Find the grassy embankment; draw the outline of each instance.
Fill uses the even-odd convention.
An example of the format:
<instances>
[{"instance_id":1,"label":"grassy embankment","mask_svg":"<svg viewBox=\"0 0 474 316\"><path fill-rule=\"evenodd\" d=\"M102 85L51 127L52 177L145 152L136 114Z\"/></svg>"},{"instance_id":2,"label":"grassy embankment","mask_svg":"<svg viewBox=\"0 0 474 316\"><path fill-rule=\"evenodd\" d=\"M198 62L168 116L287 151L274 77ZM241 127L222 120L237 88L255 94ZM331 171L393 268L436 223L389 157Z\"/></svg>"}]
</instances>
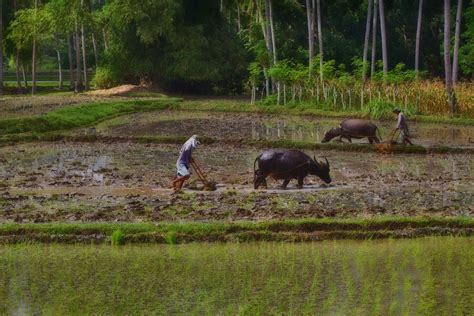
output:
<instances>
[{"instance_id":1,"label":"grassy embankment","mask_svg":"<svg viewBox=\"0 0 474 316\"><path fill-rule=\"evenodd\" d=\"M17 118L0 120L0 135L17 134L29 133L30 134L37 134L54 131L68 130L80 127L85 127L116 116L138 112L150 111L168 108L172 108L180 100L173 98L163 98L149 101L139 100L91 103L83 105L69 106L53 110L44 115Z\"/></svg>"},{"instance_id":2,"label":"grassy embankment","mask_svg":"<svg viewBox=\"0 0 474 316\"><path fill-rule=\"evenodd\" d=\"M110 137L97 135L75 136L64 132L77 128L90 126L117 116L138 112L166 109L189 110L246 112L280 114L324 116L333 117L361 117L362 113L354 112L333 112L320 110L315 108L251 105L242 102L228 101L193 101L181 102L175 98L160 98L158 99L100 102L82 105L68 106L51 111L44 115L24 117L0 120L0 143L10 143L30 141L55 141L64 140L71 141L94 142L100 141L109 142L132 141L142 143L181 143L185 141L186 136L170 136ZM429 153L472 153L473 149L465 148L455 148L443 146L428 148L420 146L375 146L359 144L343 144L333 143L319 144L286 140L266 141L244 140L224 140L203 137L201 141L206 144L227 142L266 148L293 148L313 150L333 150L363 152L404 153L424 154ZM474 119L458 118L443 118L438 121L453 124L474 124ZM430 117L420 117L433 122L436 122L436 118Z\"/></svg>"},{"instance_id":3,"label":"grassy embankment","mask_svg":"<svg viewBox=\"0 0 474 316\"><path fill-rule=\"evenodd\" d=\"M435 235L439 236L444 235L470 236L474 234L474 219L470 217L443 218L437 217L423 218L379 217L370 219L334 219L330 218L257 222L235 222L231 223L219 222L200 223L196 222L182 223L91 223L84 224L62 223L36 224L6 224L0 225L0 243L37 242L57 242L62 243L89 242L141 243L166 243L170 244L194 242L236 242L259 241L287 241L292 242L343 239L409 238Z\"/></svg>"}]
</instances>

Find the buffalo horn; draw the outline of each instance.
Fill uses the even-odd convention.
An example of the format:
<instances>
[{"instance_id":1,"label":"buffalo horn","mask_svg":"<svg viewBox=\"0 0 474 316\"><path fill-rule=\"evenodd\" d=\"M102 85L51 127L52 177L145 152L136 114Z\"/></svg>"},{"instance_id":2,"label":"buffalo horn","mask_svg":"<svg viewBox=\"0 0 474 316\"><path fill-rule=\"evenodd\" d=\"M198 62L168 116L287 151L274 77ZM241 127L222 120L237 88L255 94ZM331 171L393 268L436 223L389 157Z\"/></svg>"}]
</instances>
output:
<instances>
[{"instance_id":1,"label":"buffalo horn","mask_svg":"<svg viewBox=\"0 0 474 316\"><path fill-rule=\"evenodd\" d=\"M330 164L329 166L329 162L326 157L324 157L326 162L326 165L329 169Z\"/></svg>"}]
</instances>

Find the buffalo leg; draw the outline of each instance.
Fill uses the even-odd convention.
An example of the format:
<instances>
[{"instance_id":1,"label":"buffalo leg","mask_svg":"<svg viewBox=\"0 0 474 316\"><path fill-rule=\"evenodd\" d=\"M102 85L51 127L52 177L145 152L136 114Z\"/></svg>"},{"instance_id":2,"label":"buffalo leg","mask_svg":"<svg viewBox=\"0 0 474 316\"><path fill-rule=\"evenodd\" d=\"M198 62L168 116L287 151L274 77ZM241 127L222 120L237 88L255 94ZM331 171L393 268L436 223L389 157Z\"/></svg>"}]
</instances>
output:
<instances>
[{"instance_id":1,"label":"buffalo leg","mask_svg":"<svg viewBox=\"0 0 474 316\"><path fill-rule=\"evenodd\" d=\"M281 189L286 189L286 188L289 183L291 179L285 179L281 186Z\"/></svg>"},{"instance_id":2,"label":"buffalo leg","mask_svg":"<svg viewBox=\"0 0 474 316\"><path fill-rule=\"evenodd\" d=\"M297 187L300 189L304 188L303 187L303 185L304 177L299 177L298 179L298 183Z\"/></svg>"},{"instance_id":3,"label":"buffalo leg","mask_svg":"<svg viewBox=\"0 0 474 316\"><path fill-rule=\"evenodd\" d=\"M345 138L350 142L348 143L352 143L352 140L350 136L344 136L344 138Z\"/></svg>"},{"instance_id":4,"label":"buffalo leg","mask_svg":"<svg viewBox=\"0 0 474 316\"><path fill-rule=\"evenodd\" d=\"M265 184L264 185L266 189L266 175L261 172L260 170L256 170L255 172L254 179L254 189L258 189L258 188L261 184Z\"/></svg>"}]
</instances>

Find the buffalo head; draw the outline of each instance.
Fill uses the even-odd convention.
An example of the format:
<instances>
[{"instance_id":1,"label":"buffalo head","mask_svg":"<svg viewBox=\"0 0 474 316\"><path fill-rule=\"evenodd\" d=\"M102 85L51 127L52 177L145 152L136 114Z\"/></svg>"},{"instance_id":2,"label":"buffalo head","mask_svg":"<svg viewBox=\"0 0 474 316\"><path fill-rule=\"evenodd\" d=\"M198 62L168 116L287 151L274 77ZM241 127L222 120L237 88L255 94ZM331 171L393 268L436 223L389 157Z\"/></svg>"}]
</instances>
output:
<instances>
[{"instance_id":1,"label":"buffalo head","mask_svg":"<svg viewBox=\"0 0 474 316\"><path fill-rule=\"evenodd\" d=\"M324 162L318 161L314 156L313 160L310 165L309 172L310 174L318 176L318 177L326 183L330 183L332 180L330 176L330 166L329 162L326 157Z\"/></svg>"},{"instance_id":2,"label":"buffalo head","mask_svg":"<svg viewBox=\"0 0 474 316\"><path fill-rule=\"evenodd\" d=\"M334 138L341 135L342 131L343 130L339 127L337 127L331 129L325 133L324 137L321 142L324 143L328 142Z\"/></svg>"}]
</instances>

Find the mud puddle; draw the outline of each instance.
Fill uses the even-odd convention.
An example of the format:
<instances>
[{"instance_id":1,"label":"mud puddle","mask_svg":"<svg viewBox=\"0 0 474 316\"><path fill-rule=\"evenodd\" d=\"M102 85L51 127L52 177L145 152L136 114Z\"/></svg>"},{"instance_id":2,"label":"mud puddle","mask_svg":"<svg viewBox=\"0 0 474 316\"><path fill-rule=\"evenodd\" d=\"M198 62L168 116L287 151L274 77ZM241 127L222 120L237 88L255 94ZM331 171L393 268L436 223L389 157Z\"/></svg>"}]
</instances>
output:
<instances>
[{"instance_id":1,"label":"mud puddle","mask_svg":"<svg viewBox=\"0 0 474 316\"><path fill-rule=\"evenodd\" d=\"M159 112L135 114L130 116L116 118L100 124L96 128L80 131L83 133L92 131L101 134L113 136L183 136L195 134L221 139L284 140L312 142L321 142L325 132L331 128L338 126L342 119L318 118L310 118L298 116L270 115L250 113L187 112L183 111L159 111ZM427 146L443 145L461 147L474 147L474 127L443 124L431 124L408 122L416 144ZM380 129L383 140L388 140L396 123L395 117L393 122L376 122ZM353 140L353 142L367 143L367 140Z\"/></svg>"},{"instance_id":2,"label":"mud puddle","mask_svg":"<svg viewBox=\"0 0 474 316\"><path fill-rule=\"evenodd\" d=\"M260 150L248 147L201 145L194 156L210 179L219 183L218 190L210 193L197 190L185 189L183 193L171 196L169 186L174 174L175 162L180 146L172 145L118 143L110 144L70 143L46 143L25 144L0 148L0 222L47 222L56 221L79 222L110 221L131 221L236 220L247 219L251 220L320 217L368 217L381 215L402 216L474 216L474 161L470 155L380 155L375 153L307 152L321 159L326 156L330 162L333 181L329 187L324 187L317 177L306 177L304 190L296 190L294 179L287 190L280 190L281 181L268 180L268 190L253 190L253 162ZM196 176L192 176L190 186L199 186Z\"/></svg>"}]
</instances>

